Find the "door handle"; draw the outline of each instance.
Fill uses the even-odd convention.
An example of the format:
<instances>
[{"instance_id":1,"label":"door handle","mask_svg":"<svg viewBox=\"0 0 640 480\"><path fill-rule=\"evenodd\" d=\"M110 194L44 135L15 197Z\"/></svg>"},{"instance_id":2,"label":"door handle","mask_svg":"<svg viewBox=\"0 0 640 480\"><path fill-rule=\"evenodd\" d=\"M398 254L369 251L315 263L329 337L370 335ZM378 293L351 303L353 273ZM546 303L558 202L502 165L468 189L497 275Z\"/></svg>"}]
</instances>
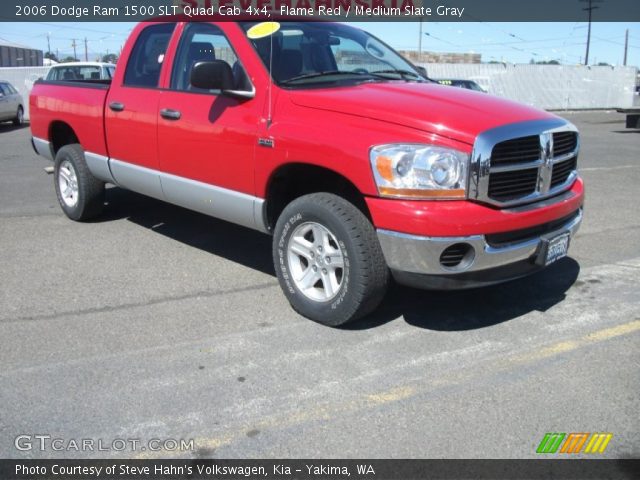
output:
<instances>
[{"instance_id":1,"label":"door handle","mask_svg":"<svg viewBox=\"0 0 640 480\"><path fill-rule=\"evenodd\" d=\"M123 103L117 102L112 102L109 104L109 108L113 111L116 112L120 112L124 110L125 109L125 105Z\"/></svg>"},{"instance_id":2,"label":"door handle","mask_svg":"<svg viewBox=\"0 0 640 480\"><path fill-rule=\"evenodd\" d=\"M179 120L181 117L181 112L176 110L170 109L164 109L160 110L160 115L164 118L168 120Z\"/></svg>"}]
</instances>

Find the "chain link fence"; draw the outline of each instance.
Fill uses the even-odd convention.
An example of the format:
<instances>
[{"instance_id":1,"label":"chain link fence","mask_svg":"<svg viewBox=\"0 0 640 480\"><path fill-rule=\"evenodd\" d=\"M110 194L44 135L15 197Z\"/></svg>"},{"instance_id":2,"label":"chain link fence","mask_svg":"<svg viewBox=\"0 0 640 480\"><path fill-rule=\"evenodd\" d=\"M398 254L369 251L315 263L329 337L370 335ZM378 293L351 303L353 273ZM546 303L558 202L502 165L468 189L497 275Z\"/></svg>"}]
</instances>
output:
<instances>
[{"instance_id":1,"label":"chain link fence","mask_svg":"<svg viewBox=\"0 0 640 480\"><path fill-rule=\"evenodd\" d=\"M581 66L510 64L430 64L422 64L427 70L430 77L436 79L460 79L473 80L491 94L548 110L596 109L611 108L631 108L634 104L637 71L636 67Z\"/></svg>"},{"instance_id":2,"label":"chain link fence","mask_svg":"<svg viewBox=\"0 0 640 480\"><path fill-rule=\"evenodd\" d=\"M549 110L595 109L614 108L631 108L638 99L635 92L638 69L634 67L596 67L553 65L466 64L442 64L430 63L423 64L431 78L460 79L473 80L491 94ZM50 67L0 68L0 80L9 81L23 96L25 103L25 118L29 118L28 105L28 98L34 82L39 78L46 76Z\"/></svg>"}]
</instances>

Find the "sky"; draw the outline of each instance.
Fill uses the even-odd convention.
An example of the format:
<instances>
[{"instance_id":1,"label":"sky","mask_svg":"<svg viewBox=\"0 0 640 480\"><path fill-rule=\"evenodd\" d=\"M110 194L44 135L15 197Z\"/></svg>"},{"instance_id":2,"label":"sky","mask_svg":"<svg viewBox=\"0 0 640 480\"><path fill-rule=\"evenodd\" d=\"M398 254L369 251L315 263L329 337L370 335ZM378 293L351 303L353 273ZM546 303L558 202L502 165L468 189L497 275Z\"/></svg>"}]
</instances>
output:
<instances>
[{"instance_id":1,"label":"sky","mask_svg":"<svg viewBox=\"0 0 640 480\"><path fill-rule=\"evenodd\" d=\"M423 22L422 51L438 52L480 53L484 62L495 61L511 63L529 63L531 59L538 61L557 60L565 65L583 63L586 49L587 22L526 23L468 22ZM99 22L91 23L40 22L22 23L0 23L0 40L21 44L47 51L47 36L48 34L52 53L57 50L62 57L73 54L72 42L75 38L78 59L84 60L84 39L87 38L89 61L101 55L120 51L134 23ZM608 22L593 22L589 64L605 63L613 65L623 65L625 30L629 29L629 42L627 65L640 67L640 23ZM353 24L372 33L396 49L418 50L420 26L418 22L369 22Z\"/></svg>"}]
</instances>

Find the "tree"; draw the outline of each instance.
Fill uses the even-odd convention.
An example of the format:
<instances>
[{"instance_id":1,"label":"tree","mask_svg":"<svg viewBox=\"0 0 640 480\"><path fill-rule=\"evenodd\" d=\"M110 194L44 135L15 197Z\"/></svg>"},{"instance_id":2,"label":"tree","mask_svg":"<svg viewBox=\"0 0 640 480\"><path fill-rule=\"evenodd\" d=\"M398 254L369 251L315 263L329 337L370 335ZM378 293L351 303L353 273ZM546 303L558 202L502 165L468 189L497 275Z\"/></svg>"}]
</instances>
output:
<instances>
[{"instance_id":1,"label":"tree","mask_svg":"<svg viewBox=\"0 0 640 480\"><path fill-rule=\"evenodd\" d=\"M44 54L44 58L47 59L51 60L55 62L59 62L58 58L57 57L54 53L51 52L47 52Z\"/></svg>"},{"instance_id":2,"label":"tree","mask_svg":"<svg viewBox=\"0 0 640 480\"><path fill-rule=\"evenodd\" d=\"M102 58L102 62L116 64L118 60L118 58L116 54L112 53L105 55Z\"/></svg>"},{"instance_id":3,"label":"tree","mask_svg":"<svg viewBox=\"0 0 640 480\"><path fill-rule=\"evenodd\" d=\"M61 60L61 63L77 62L78 60L78 59L71 56L67 56Z\"/></svg>"}]
</instances>

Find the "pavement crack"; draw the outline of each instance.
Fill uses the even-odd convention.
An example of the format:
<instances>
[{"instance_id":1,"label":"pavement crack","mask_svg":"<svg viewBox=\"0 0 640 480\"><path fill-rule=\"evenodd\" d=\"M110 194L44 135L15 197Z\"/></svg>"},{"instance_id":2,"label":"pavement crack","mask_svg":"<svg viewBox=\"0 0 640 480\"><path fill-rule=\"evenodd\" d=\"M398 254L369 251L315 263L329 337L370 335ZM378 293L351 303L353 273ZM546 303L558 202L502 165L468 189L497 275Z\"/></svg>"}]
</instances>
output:
<instances>
[{"instance_id":1,"label":"pavement crack","mask_svg":"<svg viewBox=\"0 0 640 480\"><path fill-rule=\"evenodd\" d=\"M109 305L73 311L59 312L51 314L46 314L14 318L0 319L0 324L28 321L35 321L54 320L62 317L73 316L80 316L90 314L105 313L133 308L144 307L197 298L207 298L238 293L254 291L271 288L278 286L276 281L257 284L245 287L224 290L206 291L202 291L181 295L153 299L143 302L135 302L119 305Z\"/></svg>"}]
</instances>

